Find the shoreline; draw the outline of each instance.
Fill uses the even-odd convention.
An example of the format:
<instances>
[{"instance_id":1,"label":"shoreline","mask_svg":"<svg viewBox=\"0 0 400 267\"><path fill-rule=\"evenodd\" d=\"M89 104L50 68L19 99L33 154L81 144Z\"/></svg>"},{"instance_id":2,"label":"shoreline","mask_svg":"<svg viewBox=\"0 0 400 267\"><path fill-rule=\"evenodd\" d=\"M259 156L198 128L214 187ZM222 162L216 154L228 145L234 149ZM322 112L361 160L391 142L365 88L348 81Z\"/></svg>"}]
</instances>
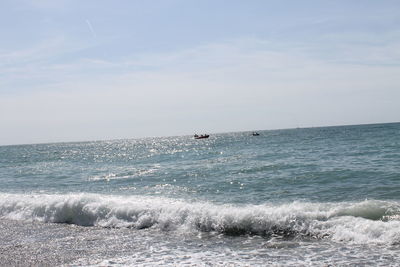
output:
<instances>
[{"instance_id":1,"label":"shoreline","mask_svg":"<svg viewBox=\"0 0 400 267\"><path fill-rule=\"evenodd\" d=\"M122 255L126 251L131 250L134 254L134 248L130 247L131 242L124 242L123 236L133 239L141 235L136 232L129 234L129 229L116 229L93 227L86 227L67 224L16 221L12 220L0 219L0 236L2 236L0 243L0 266L76 266L74 263L78 261L84 264L95 264L103 259L111 258ZM108 242L111 238L112 242Z\"/></svg>"},{"instance_id":2,"label":"shoreline","mask_svg":"<svg viewBox=\"0 0 400 267\"><path fill-rule=\"evenodd\" d=\"M311 240L293 239L288 240L245 236L237 237L214 235L203 233L180 234L179 232L162 232L152 229L144 229L87 227L65 224L19 221L0 219L0 266L173 266L315 266L338 266L347 265L382 266L391 266L398 261L398 246L385 248L381 246L357 245L333 241L328 239Z\"/></svg>"}]
</instances>

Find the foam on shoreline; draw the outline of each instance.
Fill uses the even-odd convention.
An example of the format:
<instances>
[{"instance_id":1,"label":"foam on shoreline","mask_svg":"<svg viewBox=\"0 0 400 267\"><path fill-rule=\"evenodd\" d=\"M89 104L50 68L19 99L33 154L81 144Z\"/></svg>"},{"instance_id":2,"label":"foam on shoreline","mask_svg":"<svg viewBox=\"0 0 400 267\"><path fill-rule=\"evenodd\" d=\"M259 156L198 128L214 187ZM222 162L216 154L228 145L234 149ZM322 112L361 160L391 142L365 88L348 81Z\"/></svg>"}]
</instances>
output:
<instances>
[{"instance_id":1,"label":"foam on shoreline","mask_svg":"<svg viewBox=\"0 0 400 267\"><path fill-rule=\"evenodd\" d=\"M393 201L384 201L368 200L357 202L323 203L295 202L284 204L242 205L221 205L205 202L192 202L161 197L127 196L116 196L92 194L69 194L61 195L39 194L0 194L0 218L25 221L36 221L52 223L64 223L85 226L93 226L117 228L132 228L136 229L153 228L163 231L200 232L215 232L230 235L258 235L268 237L280 236L289 238L307 236L315 238L329 238L336 241L363 244L390 244L395 245L400 243L400 203Z\"/></svg>"}]
</instances>

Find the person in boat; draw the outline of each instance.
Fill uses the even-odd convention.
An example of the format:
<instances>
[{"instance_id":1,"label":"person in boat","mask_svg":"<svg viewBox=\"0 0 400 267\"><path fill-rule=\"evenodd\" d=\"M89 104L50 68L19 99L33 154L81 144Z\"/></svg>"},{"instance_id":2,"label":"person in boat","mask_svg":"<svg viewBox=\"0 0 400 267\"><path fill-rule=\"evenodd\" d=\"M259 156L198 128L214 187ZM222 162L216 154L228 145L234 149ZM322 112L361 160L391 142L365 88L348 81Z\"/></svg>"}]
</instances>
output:
<instances>
[{"instance_id":1,"label":"person in boat","mask_svg":"<svg viewBox=\"0 0 400 267\"><path fill-rule=\"evenodd\" d=\"M195 134L194 137L196 139L200 139L207 138L210 136L207 134L203 134L199 135Z\"/></svg>"}]
</instances>

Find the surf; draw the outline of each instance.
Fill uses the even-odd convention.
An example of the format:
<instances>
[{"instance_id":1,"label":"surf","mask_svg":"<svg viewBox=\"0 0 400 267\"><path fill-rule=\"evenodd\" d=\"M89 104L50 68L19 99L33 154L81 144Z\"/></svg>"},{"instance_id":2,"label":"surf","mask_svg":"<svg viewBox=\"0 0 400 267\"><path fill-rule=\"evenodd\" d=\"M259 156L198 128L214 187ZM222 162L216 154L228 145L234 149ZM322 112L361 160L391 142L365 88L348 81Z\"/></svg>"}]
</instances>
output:
<instances>
[{"instance_id":1,"label":"surf","mask_svg":"<svg viewBox=\"0 0 400 267\"><path fill-rule=\"evenodd\" d=\"M90 227L126 228L139 229L151 228L163 231L191 233L196 232L210 232L226 235L256 235L268 238L274 237L289 238L328 238L336 241L363 244L370 243L395 245L400 243L400 203L396 201L388 201L368 200L356 202L323 203L301 202L297 201L289 203L266 203L258 205L250 205L216 204L209 202L199 202L161 197L139 196L118 196L82 193L57 195L49 194L0 194L0 218L9 220L38 221L46 223L62 223Z\"/></svg>"}]
</instances>

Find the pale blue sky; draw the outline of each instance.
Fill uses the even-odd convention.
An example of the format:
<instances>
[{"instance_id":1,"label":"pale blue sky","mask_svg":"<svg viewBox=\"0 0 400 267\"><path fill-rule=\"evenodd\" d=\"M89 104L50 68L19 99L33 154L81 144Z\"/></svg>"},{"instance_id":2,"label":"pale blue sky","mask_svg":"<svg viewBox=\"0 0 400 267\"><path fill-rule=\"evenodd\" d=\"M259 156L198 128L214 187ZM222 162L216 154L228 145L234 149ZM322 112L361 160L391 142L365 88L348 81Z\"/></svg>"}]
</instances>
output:
<instances>
[{"instance_id":1,"label":"pale blue sky","mask_svg":"<svg viewBox=\"0 0 400 267\"><path fill-rule=\"evenodd\" d=\"M0 144L10 144L161 136L300 127L400 121L400 1L378 1L305 1L290 0L270 1L211 1L171 0L158 1L40 0L1 0L0 8Z\"/></svg>"}]
</instances>

